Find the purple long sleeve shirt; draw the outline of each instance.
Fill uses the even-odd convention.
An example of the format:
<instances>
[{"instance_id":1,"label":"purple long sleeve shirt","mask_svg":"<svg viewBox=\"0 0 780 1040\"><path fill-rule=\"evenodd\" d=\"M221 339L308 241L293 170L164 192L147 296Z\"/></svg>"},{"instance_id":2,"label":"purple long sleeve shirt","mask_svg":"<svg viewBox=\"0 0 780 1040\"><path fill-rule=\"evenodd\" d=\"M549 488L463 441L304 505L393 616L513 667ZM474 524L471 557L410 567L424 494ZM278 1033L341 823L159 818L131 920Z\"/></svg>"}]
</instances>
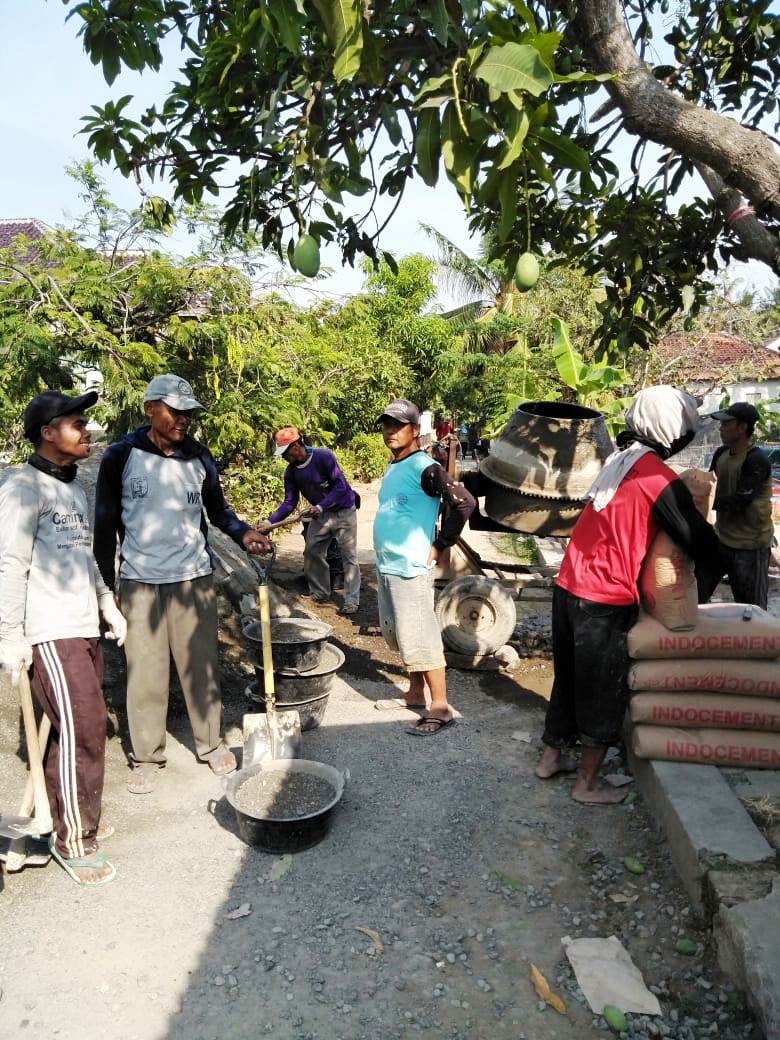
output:
<instances>
[{"instance_id":1,"label":"purple long sleeve shirt","mask_svg":"<svg viewBox=\"0 0 780 1040\"><path fill-rule=\"evenodd\" d=\"M334 454L330 450L317 448L307 449L309 456L306 463L300 465L288 464L284 476L285 497L282 503L268 518L269 523L276 523L290 515L295 510L301 494L311 505L318 505L323 511L355 508L356 497L339 466Z\"/></svg>"}]
</instances>

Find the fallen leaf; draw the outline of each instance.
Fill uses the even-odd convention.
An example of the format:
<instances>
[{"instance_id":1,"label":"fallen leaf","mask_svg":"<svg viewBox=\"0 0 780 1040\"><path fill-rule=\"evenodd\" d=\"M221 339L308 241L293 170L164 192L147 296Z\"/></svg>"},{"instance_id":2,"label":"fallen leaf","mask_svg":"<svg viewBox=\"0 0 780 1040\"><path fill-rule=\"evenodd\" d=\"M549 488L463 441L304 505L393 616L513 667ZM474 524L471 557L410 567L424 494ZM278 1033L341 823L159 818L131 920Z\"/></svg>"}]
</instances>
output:
<instances>
[{"instance_id":1,"label":"fallen leaf","mask_svg":"<svg viewBox=\"0 0 780 1040\"><path fill-rule=\"evenodd\" d=\"M273 864L267 875L267 880L271 882L275 882L281 879L287 872L292 865L293 859L291 855L284 855Z\"/></svg>"},{"instance_id":2,"label":"fallen leaf","mask_svg":"<svg viewBox=\"0 0 780 1040\"><path fill-rule=\"evenodd\" d=\"M534 988L539 998L561 1014L566 1016L567 1012L566 1005L560 997L552 991L545 977L534 964L529 962L530 977Z\"/></svg>"},{"instance_id":3,"label":"fallen leaf","mask_svg":"<svg viewBox=\"0 0 780 1040\"><path fill-rule=\"evenodd\" d=\"M353 926L355 931L356 930L367 936L373 943L375 954L381 954L384 950L384 946L381 938L378 932L375 930L366 926Z\"/></svg>"},{"instance_id":4,"label":"fallen leaf","mask_svg":"<svg viewBox=\"0 0 780 1040\"><path fill-rule=\"evenodd\" d=\"M246 902L241 904L235 909L225 915L225 918L229 920L235 920L249 916L252 912L252 908L250 903Z\"/></svg>"},{"instance_id":5,"label":"fallen leaf","mask_svg":"<svg viewBox=\"0 0 780 1040\"><path fill-rule=\"evenodd\" d=\"M624 774L613 773L605 776L605 780L613 786L617 788L633 783L633 778Z\"/></svg>"},{"instance_id":6,"label":"fallen leaf","mask_svg":"<svg viewBox=\"0 0 780 1040\"><path fill-rule=\"evenodd\" d=\"M638 900L639 896L637 895L630 896L620 893L610 893L609 897L613 902L621 904L632 904Z\"/></svg>"},{"instance_id":7,"label":"fallen leaf","mask_svg":"<svg viewBox=\"0 0 780 1040\"><path fill-rule=\"evenodd\" d=\"M530 744L532 740L532 736L530 732L524 731L516 730L512 732L511 737L514 740L519 741Z\"/></svg>"}]
</instances>

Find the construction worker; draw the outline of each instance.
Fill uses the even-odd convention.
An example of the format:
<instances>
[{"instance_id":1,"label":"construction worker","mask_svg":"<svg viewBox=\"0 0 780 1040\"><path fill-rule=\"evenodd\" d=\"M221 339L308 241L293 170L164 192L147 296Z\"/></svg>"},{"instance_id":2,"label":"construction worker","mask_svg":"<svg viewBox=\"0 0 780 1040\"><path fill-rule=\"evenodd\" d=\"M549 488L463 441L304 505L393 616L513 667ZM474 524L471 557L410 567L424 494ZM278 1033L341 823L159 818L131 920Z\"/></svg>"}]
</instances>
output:
<instances>
[{"instance_id":1,"label":"construction worker","mask_svg":"<svg viewBox=\"0 0 780 1040\"><path fill-rule=\"evenodd\" d=\"M174 659L194 734L196 754L219 777L236 770L236 758L221 738L221 698L219 678L216 595L213 580L213 560L208 546L206 518L251 554L266 552L269 539L237 518L224 498L214 458L207 449L186 433L195 414L204 408L194 397L191 384L172 373L152 378L144 393L144 411L150 422L109 447L103 457L97 481L94 542L95 556L108 588L116 588L115 555L120 542L119 600L127 620L127 708L132 750L132 771L126 785L132 793L150 794L165 760L170 657Z\"/></svg>"},{"instance_id":2,"label":"construction worker","mask_svg":"<svg viewBox=\"0 0 780 1040\"><path fill-rule=\"evenodd\" d=\"M99 847L99 839L110 836L114 828L100 824L104 771L107 715L102 688L103 674L99 614L108 628L107 636L122 646L128 626L99 573L92 552L87 498L77 478L77 463L90 455L90 436L84 412L96 403L97 392L71 397L57 391L47 391L34 398L24 411L24 433L35 449L25 464L15 467L0 489L0 663L16 679L32 665L32 692L53 726L43 765L53 824L50 851L72 879L84 886L109 883L117 872Z\"/></svg>"}]
</instances>

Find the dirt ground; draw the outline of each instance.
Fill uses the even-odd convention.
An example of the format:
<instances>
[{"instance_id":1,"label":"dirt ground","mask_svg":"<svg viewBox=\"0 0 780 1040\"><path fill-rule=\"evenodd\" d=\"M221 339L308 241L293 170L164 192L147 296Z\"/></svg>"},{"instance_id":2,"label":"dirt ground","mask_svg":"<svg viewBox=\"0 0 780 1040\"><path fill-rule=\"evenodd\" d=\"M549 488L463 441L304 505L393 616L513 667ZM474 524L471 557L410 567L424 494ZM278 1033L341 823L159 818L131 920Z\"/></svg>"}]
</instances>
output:
<instances>
[{"instance_id":1,"label":"dirt ground","mask_svg":"<svg viewBox=\"0 0 780 1040\"><path fill-rule=\"evenodd\" d=\"M377 1040L419 1036L454 1040L573 1040L604 1035L605 1025L587 1009L561 951L562 936L619 936L663 1004L663 1019L633 1019L629 1036L757 1038L741 999L714 969L704 926L695 918L674 876L664 843L655 833L640 801L613 809L577 807L569 798L570 779L541 783L532 776L552 673L548 660L524 660L514 676L449 671L450 699L464 716L459 724L425 740L406 735L412 714L378 712L373 703L403 687L402 670L379 636L370 553L365 553L363 604L357 618L341 618L331 604L318 609L347 656L320 729L304 735L306 757L349 770L351 778L326 840L289 859L243 844L219 780L195 760L181 694L173 689L169 724L169 761L152 796L134 796L125 791L127 736L122 655L108 649L107 697L111 718L103 815L117 830L104 849L118 870L114 883L93 891L78 888L55 863L1 879L0 1039L79 1040L94 1034L112 1040ZM228 739L237 746L250 668L241 649L237 625L225 606L222 630L224 704ZM15 704L7 685L0 688L0 806L14 812L23 781ZM536 965L566 1002L566 1016L540 1003L529 981L529 962ZM288 581L298 563L299 535L286 535L284 547ZM673 951L681 936L703 944L694 958ZM635 856L647 870L638 878L623 869L623 857Z\"/></svg>"}]
</instances>

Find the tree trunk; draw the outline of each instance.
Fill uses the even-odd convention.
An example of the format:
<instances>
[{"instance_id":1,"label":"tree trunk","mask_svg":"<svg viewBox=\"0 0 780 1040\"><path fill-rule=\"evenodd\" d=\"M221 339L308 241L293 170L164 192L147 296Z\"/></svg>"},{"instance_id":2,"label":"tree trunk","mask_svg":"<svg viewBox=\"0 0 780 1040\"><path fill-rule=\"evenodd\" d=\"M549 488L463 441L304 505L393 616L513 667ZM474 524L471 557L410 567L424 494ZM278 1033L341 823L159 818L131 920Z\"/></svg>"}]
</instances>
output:
<instances>
[{"instance_id":1,"label":"tree trunk","mask_svg":"<svg viewBox=\"0 0 780 1040\"><path fill-rule=\"evenodd\" d=\"M596 72L616 75L604 85L622 112L625 126L629 132L660 144L713 171L722 180L724 189L736 189L747 198L758 216L780 220L780 156L763 132L743 127L733 119L705 109L685 100L655 79L637 52L627 28L620 0L581 0L575 22L579 42ZM751 255L777 269L780 239L764 226L765 234L755 237L739 236ZM769 245L767 236L774 241L774 250Z\"/></svg>"}]
</instances>

